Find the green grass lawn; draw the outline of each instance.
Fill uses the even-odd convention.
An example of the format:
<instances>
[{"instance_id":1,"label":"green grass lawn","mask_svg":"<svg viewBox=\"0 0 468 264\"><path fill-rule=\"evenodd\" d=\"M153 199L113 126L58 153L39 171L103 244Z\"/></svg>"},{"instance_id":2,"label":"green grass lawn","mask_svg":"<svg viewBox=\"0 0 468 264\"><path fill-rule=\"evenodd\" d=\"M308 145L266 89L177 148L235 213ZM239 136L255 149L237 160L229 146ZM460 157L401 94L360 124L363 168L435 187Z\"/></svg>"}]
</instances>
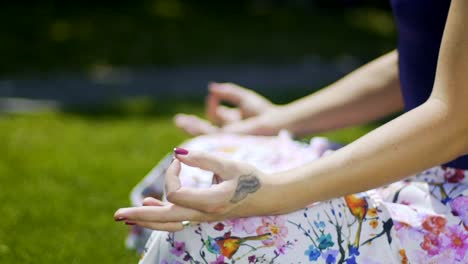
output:
<instances>
[{"instance_id":1,"label":"green grass lawn","mask_svg":"<svg viewBox=\"0 0 468 264\"><path fill-rule=\"evenodd\" d=\"M125 250L124 243L127 227L122 224L114 222L112 217L115 209L129 204L129 191L168 151L188 137L172 125L171 116L173 112L162 112L154 111L150 114L142 114L131 110L114 115L110 114L59 112L40 113L28 115L0 115L0 210L1 214L0 227L0 263L135 263L138 258L135 252ZM334 140L348 142L368 131L371 127L359 127L329 134ZM181 107L184 111L201 112L201 107Z\"/></svg>"}]
</instances>

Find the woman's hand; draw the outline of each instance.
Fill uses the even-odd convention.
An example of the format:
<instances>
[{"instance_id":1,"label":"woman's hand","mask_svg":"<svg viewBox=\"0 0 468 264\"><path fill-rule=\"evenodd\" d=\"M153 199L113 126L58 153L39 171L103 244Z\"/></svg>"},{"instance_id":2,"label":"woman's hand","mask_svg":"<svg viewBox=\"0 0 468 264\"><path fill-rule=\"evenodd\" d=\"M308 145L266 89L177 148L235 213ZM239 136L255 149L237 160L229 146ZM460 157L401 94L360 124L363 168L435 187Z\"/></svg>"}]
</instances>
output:
<instances>
[{"instance_id":1,"label":"woman's hand","mask_svg":"<svg viewBox=\"0 0 468 264\"><path fill-rule=\"evenodd\" d=\"M273 112L278 107L262 96L250 90L231 83L209 83L209 93L206 100L206 114L209 120L204 120L192 115L180 114L176 115L174 120L176 125L192 135L208 134L222 132L227 132L249 134L275 134L277 131L271 127L270 122L272 121L269 113ZM223 106L221 102L226 102L234 105L234 108Z\"/></svg>"},{"instance_id":2,"label":"woman's hand","mask_svg":"<svg viewBox=\"0 0 468 264\"><path fill-rule=\"evenodd\" d=\"M263 188L265 175L254 167L248 164L224 159L201 152L191 151L186 154L176 154L175 159L166 172L166 196L169 203L164 203L153 198L146 198L142 207L124 208L118 210L113 217L118 221L124 221L129 224L134 224L151 229L171 231L176 231L183 228L182 221L201 222L221 220L235 217L248 216L255 214L260 214L269 207L263 206L255 198L257 192ZM209 188L199 189L181 186L179 177L181 161L185 164L214 172L214 184Z\"/></svg>"}]
</instances>

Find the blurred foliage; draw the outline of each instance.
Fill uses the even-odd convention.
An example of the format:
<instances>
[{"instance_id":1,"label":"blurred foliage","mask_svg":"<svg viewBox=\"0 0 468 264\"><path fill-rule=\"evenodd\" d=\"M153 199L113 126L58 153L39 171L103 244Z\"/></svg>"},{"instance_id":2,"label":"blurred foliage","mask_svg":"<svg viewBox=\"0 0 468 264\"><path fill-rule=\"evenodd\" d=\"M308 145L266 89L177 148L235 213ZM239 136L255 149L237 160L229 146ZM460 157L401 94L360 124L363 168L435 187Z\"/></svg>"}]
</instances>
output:
<instances>
[{"instance_id":1,"label":"blurred foliage","mask_svg":"<svg viewBox=\"0 0 468 264\"><path fill-rule=\"evenodd\" d=\"M130 67L163 66L183 64L230 63L278 63L304 61L316 56L331 58L353 55L367 60L393 48L395 44L395 30L387 1L347 1L343 0L313 1L248 0L228 1L152 0L103 2L97 1L50 1L42 0L27 4L13 1L0 2L0 21L0 75L22 74L51 71L87 71L103 65L112 65Z\"/></svg>"}]
</instances>

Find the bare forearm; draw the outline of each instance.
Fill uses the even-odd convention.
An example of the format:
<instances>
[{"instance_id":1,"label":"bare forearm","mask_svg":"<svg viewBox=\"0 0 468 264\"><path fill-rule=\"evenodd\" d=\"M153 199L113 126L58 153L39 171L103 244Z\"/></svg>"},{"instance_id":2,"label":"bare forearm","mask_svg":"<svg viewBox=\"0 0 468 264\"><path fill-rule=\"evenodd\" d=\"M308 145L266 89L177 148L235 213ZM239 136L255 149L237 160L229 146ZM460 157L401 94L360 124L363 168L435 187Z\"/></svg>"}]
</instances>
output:
<instances>
[{"instance_id":1,"label":"bare forearm","mask_svg":"<svg viewBox=\"0 0 468 264\"><path fill-rule=\"evenodd\" d=\"M382 126L333 154L296 169L275 175L265 180L263 192L267 200L264 205L275 204L275 208L270 206L270 212L277 213L297 209L315 201L321 201L370 189L399 180L407 176L448 161L468 152L468 124L467 120L468 106L468 78L466 74L468 70L468 36L466 28L468 21L468 3L464 0L453 0L451 6L441 46L433 92L429 100L420 106Z\"/></svg>"},{"instance_id":2,"label":"bare forearm","mask_svg":"<svg viewBox=\"0 0 468 264\"><path fill-rule=\"evenodd\" d=\"M422 170L450 160L460 155L466 150L458 139L465 137L466 129L450 116L444 103L434 98L416 109L396 119L368 134L351 144L326 157L299 168L275 175L266 181L264 197L269 205L274 198L275 207L269 209L276 213L286 212L303 207L315 201L321 201L349 194L367 190L390 183Z\"/></svg>"},{"instance_id":3,"label":"bare forearm","mask_svg":"<svg viewBox=\"0 0 468 264\"><path fill-rule=\"evenodd\" d=\"M279 115L277 119L281 126L286 128L296 135L303 135L308 133L324 131L368 122L382 117L395 112L401 110L403 105L400 90L398 75L398 65L397 67L398 56L397 52L393 51L360 68L337 82L313 94L282 107Z\"/></svg>"}]
</instances>

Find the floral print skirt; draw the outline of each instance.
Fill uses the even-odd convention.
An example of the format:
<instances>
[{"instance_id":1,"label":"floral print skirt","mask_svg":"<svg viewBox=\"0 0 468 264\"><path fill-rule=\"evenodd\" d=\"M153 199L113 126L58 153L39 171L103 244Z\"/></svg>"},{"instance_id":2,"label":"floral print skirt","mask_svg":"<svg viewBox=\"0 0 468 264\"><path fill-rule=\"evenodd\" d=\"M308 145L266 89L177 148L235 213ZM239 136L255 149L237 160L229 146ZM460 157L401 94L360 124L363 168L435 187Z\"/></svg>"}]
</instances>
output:
<instances>
[{"instance_id":1,"label":"floral print skirt","mask_svg":"<svg viewBox=\"0 0 468 264\"><path fill-rule=\"evenodd\" d=\"M153 231L143 249L141 263L310 263L468 263L468 171L444 167L435 167L403 180L381 188L313 204L306 208L284 215L243 218L195 225L174 233ZM250 162L267 171L278 171L290 168L320 157L326 149L335 148L333 144L323 139L313 139L309 145L292 141L286 133L277 137L228 136L222 140L212 136L200 137L185 144L184 147L222 153L227 157ZM149 194L148 189L154 188L157 176L153 173L133 191L133 203ZM136 241L146 241L145 231L135 226L130 241L136 246ZM184 184L203 185L203 179L193 179L194 170L185 174L190 176ZM155 171L163 172L167 161L156 167ZM255 141L257 146L254 150L244 146L253 146L249 140ZM201 178L209 179L210 175L199 172ZM261 154L263 148L270 151ZM309 158L301 158L306 152Z\"/></svg>"}]
</instances>

